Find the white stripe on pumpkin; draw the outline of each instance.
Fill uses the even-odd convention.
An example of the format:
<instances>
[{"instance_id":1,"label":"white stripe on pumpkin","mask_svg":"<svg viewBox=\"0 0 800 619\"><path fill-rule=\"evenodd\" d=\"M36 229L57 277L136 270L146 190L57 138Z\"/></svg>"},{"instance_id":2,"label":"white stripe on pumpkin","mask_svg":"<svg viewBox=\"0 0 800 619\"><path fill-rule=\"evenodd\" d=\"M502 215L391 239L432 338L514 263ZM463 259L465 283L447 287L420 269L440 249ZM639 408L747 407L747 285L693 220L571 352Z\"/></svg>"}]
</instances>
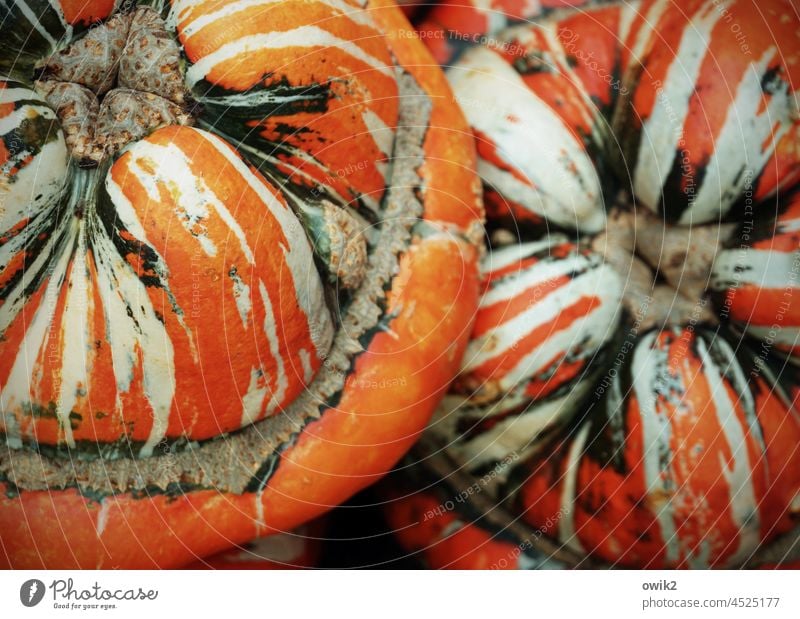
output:
<instances>
[{"instance_id":1,"label":"white stripe on pumpkin","mask_svg":"<svg viewBox=\"0 0 800 619\"><path fill-rule=\"evenodd\" d=\"M71 259L71 251L64 250L72 247L77 236L79 223L76 218L68 218L67 223L67 242L60 247L61 251L51 270L42 300L32 317L28 319L24 337L16 352L16 356L5 385L0 390L0 412L4 415L6 440L10 447L21 447L21 434L15 418L15 412L35 400L32 396L37 390L41 377L41 364L37 361L49 335L62 285ZM70 425L66 423L65 434L68 444L72 442ZM0 316L5 315L5 311L0 312Z\"/></svg>"},{"instance_id":2,"label":"white stripe on pumpkin","mask_svg":"<svg viewBox=\"0 0 800 619\"><path fill-rule=\"evenodd\" d=\"M315 269L311 247L303 229L293 212L270 191L262 178L258 177L227 144L215 136L205 131L195 130L218 150L232 165L239 175L256 193L266 208L277 220L289 245L281 247L293 278L293 284L300 308L304 312L318 357L326 353L333 338L333 323L324 301L324 295L321 281Z\"/></svg>"},{"instance_id":3,"label":"white stripe on pumpkin","mask_svg":"<svg viewBox=\"0 0 800 619\"><path fill-rule=\"evenodd\" d=\"M205 79L215 67L238 56L264 49L279 49L292 47L313 48L322 48L316 53L323 53L331 48L340 49L355 59L364 63L388 77L394 76L392 68L366 52L354 42L342 39L316 26L306 25L286 31L248 35L223 45L218 49L203 57L187 69L185 79L189 88L193 88L200 80Z\"/></svg>"},{"instance_id":4,"label":"white stripe on pumpkin","mask_svg":"<svg viewBox=\"0 0 800 619\"><path fill-rule=\"evenodd\" d=\"M117 388L117 413L122 414L121 394L128 392L133 380L135 367L141 363L143 378L143 391L153 415L153 421L149 435L140 451L140 456L145 457L152 455L154 448L166 435L176 387L173 344L165 326L158 318L146 288L133 269L118 252L112 241L103 233L94 236L94 249L97 267L97 284L104 311L107 339L111 350L112 362ZM127 200L114 201L118 215L125 204L132 210ZM107 187L113 184L108 175Z\"/></svg>"},{"instance_id":5,"label":"white stripe on pumpkin","mask_svg":"<svg viewBox=\"0 0 800 619\"><path fill-rule=\"evenodd\" d=\"M267 290L263 282L259 280L259 289L265 310L265 316L263 329L268 341L270 352L275 360L277 373L276 380L276 387L267 406L268 415L274 413L282 403L285 396L285 392L288 385L284 361L280 349L280 341L277 333L273 306Z\"/></svg>"},{"instance_id":6,"label":"white stripe on pumpkin","mask_svg":"<svg viewBox=\"0 0 800 619\"><path fill-rule=\"evenodd\" d=\"M757 502L752 480L753 470L750 463L747 441L742 423L736 413L736 406L740 403L732 401L723 380L723 374L729 371L731 367L738 364L736 357L726 342L719 339L715 340L715 347L719 355L719 360L725 365L721 367L711 355L702 337L695 339L702 370L711 392L711 400L709 404L713 409L730 452L730 458L726 459L722 452L717 452L722 473L728 487L730 503L729 507L733 522L739 527L738 548L727 560L730 567L742 564L760 544L760 521ZM705 564L696 567L707 567Z\"/></svg>"},{"instance_id":7,"label":"white stripe on pumpkin","mask_svg":"<svg viewBox=\"0 0 800 619\"><path fill-rule=\"evenodd\" d=\"M675 565L681 558L681 548L674 520L674 510L672 498L675 490L668 464L672 459L671 437L672 433L671 422L668 413L659 406L659 397L667 396L659 386L668 370L668 352L656 343L657 331L644 334L634 351L631 368L633 389L635 393L641 422L643 447L642 463L647 499L647 507L657 518L666 555L664 562Z\"/></svg>"},{"instance_id":8,"label":"white stripe on pumpkin","mask_svg":"<svg viewBox=\"0 0 800 619\"><path fill-rule=\"evenodd\" d=\"M771 250L759 250L751 248L735 248L720 252L715 260L710 278L710 290L723 291L731 287L750 285L763 289L791 289L800 288L800 250L793 252L783 252Z\"/></svg>"},{"instance_id":9,"label":"white stripe on pumpkin","mask_svg":"<svg viewBox=\"0 0 800 619\"><path fill-rule=\"evenodd\" d=\"M602 298L600 305L588 314L576 320L561 330L548 332L544 340L527 354L498 381L504 389L510 389L527 379L538 376L547 368L554 358L565 357L579 346L586 358L597 352L613 334L613 326L619 314L619 302L622 292L622 284L617 274L609 267L604 265L597 269L586 271L537 301L533 298L529 308L471 341L468 345L463 372L468 372L491 360L508 354L519 340L543 325L555 320L562 311L584 297L593 296Z\"/></svg>"},{"instance_id":10,"label":"white stripe on pumpkin","mask_svg":"<svg viewBox=\"0 0 800 619\"><path fill-rule=\"evenodd\" d=\"M87 271L88 267L88 257L86 219L81 219L75 252L71 264L64 308L60 323L61 347L60 384L56 414L65 433L65 439L68 446L74 447L74 443L69 416L78 398L78 390L82 388L86 393L90 389L88 368L93 350L90 331L91 317L94 312L94 301L90 291L90 283Z\"/></svg>"},{"instance_id":11,"label":"white stripe on pumpkin","mask_svg":"<svg viewBox=\"0 0 800 619\"><path fill-rule=\"evenodd\" d=\"M785 84L781 92L774 93L763 111L759 112L764 98L761 83L764 74L777 55L777 49L773 46L758 61L750 64L739 80L734 100L728 109L724 124L714 143L714 152L706 168L701 185L690 208L681 215L680 223L716 221L725 214L760 173L773 154L777 143L791 129L794 99Z\"/></svg>"},{"instance_id":12,"label":"white stripe on pumpkin","mask_svg":"<svg viewBox=\"0 0 800 619\"><path fill-rule=\"evenodd\" d=\"M257 7L265 7L263 13L269 13L273 5L277 5L275 16L280 15L286 4L284 0L240 0L236 2L231 2L213 12L201 15L180 28L181 36L185 39L199 32L204 28L215 23L219 20L224 19L241 12ZM374 28L374 24L369 14L365 11L338 0L316 0L321 4L329 7L339 14L345 15L353 22ZM176 1L176 8L185 3Z\"/></svg>"},{"instance_id":13,"label":"white stripe on pumpkin","mask_svg":"<svg viewBox=\"0 0 800 619\"><path fill-rule=\"evenodd\" d=\"M576 552L585 555L586 553L581 544L575 527L575 502L577 491L577 479L581 460L591 427L587 422L580 429L569 447L565 468L562 473L563 483L561 498L561 504L560 517L558 521L558 537L560 541Z\"/></svg>"},{"instance_id":14,"label":"white stripe on pumpkin","mask_svg":"<svg viewBox=\"0 0 800 619\"><path fill-rule=\"evenodd\" d=\"M678 148L684 138L683 134L690 103L701 67L706 57L711 32L730 0L722 0L716 5L710 3L695 16L690 25L685 28L675 56L670 65L663 84L658 90L650 116L643 122L634 174L634 192L651 209L657 209L665 182L672 169Z\"/></svg>"},{"instance_id":15,"label":"white stripe on pumpkin","mask_svg":"<svg viewBox=\"0 0 800 619\"><path fill-rule=\"evenodd\" d=\"M483 275L488 275L520 262L538 253L549 249L559 244L567 242L567 237L559 234L553 234L543 240L509 245L492 251L483 262L481 270Z\"/></svg>"}]
</instances>

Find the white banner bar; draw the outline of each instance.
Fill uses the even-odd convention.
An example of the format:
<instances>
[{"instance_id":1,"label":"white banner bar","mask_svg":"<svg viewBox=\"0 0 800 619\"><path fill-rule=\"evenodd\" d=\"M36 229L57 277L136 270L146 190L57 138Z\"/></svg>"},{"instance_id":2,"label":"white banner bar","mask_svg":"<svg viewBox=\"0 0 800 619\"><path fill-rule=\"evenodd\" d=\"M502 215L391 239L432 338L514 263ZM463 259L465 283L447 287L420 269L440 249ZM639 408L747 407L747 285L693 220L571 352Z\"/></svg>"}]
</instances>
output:
<instances>
[{"instance_id":1,"label":"white banner bar","mask_svg":"<svg viewBox=\"0 0 800 619\"><path fill-rule=\"evenodd\" d=\"M505 572L407 571L195 571L191 572L121 571L106 572L14 571L0 572L0 617L26 618L94 616L121 618L166 617L169 612L183 618L256 616L265 618L341 616L392 619L451 617L463 618L568 616L607 617L739 617L800 618L800 580L796 571L762 571L711 572L624 571L604 572L576 571Z\"/></svg>"}]
</instances>

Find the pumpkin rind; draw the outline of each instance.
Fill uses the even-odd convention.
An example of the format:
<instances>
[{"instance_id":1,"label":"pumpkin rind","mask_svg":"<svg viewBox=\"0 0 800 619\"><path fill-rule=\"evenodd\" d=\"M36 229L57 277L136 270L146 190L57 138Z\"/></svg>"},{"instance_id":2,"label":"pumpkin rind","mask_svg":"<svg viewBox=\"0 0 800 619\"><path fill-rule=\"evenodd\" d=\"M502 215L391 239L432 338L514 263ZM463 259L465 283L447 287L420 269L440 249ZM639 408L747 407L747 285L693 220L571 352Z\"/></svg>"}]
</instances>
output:
<instances>
[{"instance_id":1,"label":"pumpkin rind","mask_svg":"<svg viewBox=\"0 0 800 619\"><path fill-rule=\"evenodd\" d=\"M584 250L554 235L544 241L508 246L494 251L486 258L482 269L486 284L456 389L472 395L475 400L490 399L517 386L523 386L531 400L547 397L562 387L585 368L589 360L600 351L612 336L618 323L623 284L620 277L593 252Z\"/></svg>"},{"instance_id":2,"label":"pumpkin rind","mask_svg":"<svg viewBox=\"0 0 800 619\"><path fill-rule=\"evenodd\" d=\"M574 88L569 77L559 71L566 69L566 58L555 53L534 57L537 67L526 67L526 46L536 46L526 29L507 31L500 50L483 47L472 48L447 73L455 94L475 133L480 156L478 173L492 194L499 194L499 198L488 203L501 212L505 201L513 215L535 224L547 219L560 226L598 233L604 226L601 186L590 152L599 136L595 136L595 113L581 90ZM508 93L501 101L496 98L497 91ZM526 149L518 148L521 139L526 143ZM557 100L550 96L558 92Z\"/></svg>"},{"instance_id":3,"label":"pumpkin rind","mask_svg":"<svg viewBox=\"0 0 800 619\"><path fill-rule=\"evenodd\" d=\"M483 264L484 288L471 337L460 372L428 430L448 442L448 450L471 471L483 471L509 454L532 454L545 443L544 437L563 427L568 422L587 393L595 360L605 358L606 347L614 340L621 313L622 279L598 254L578 247L555 234L547 240L503 247L489 254Z\"/></svg>"},{"instance_id":4,"label":"pumpkin rind","mask_svg":"<svg viewBox=\"0 0 800 619\"><path fill-rule=\"evenodd\" d=\"M365 208L376 210L384 191L386 171L392 148L397 117L397 86L391 57L380 32L375 27L369 14L355 2L347 0L339 4L293 0L277 3L243 3L234 1L203 3L180 0L173 3L166 23L174 27L187 59L186 82L195 99L204 106L203 117L226 136L243 141L265 153L268 164L289 182L310 189L317 183L329 186L342 203L363 202ZM329 78L323 83L318 76L325 75Z\"/></svg>"},{"instance_id":5,"label":"pumpkin rind","mask_svg":"<svg viewBox=\"0 0 800 619\"><path fill-rule=\"evenodd\" d=\"M228 145L212 135L193 128L169 126L132 145L109 169L95 209L74 212L65 222L67 242L52 258L55 270L52 280L64 278L52 291L53 303L29 303L31 327L22 330L25 354L4 354L0 367L4 416L3 429L8 440L74 447L80 442L111 443L123 437L141 447L141 455L148 456L163 439L203 439L242 427L285 408L313 378L330 346L334 329L318 275L307 267L313 263L311 248L294 214L257 172L245 165ZM200 398L196 388L211 379L215 385ZM18 313L7 328L13 334L26 313ZM218 359L228 357L230 363L214 372ZM35 329L43 321L51 326L47 333ZM3 348L17 346L17 340L8 338ZM36 414L40 404L54 414Z\"/></svg>"}]
</instances>

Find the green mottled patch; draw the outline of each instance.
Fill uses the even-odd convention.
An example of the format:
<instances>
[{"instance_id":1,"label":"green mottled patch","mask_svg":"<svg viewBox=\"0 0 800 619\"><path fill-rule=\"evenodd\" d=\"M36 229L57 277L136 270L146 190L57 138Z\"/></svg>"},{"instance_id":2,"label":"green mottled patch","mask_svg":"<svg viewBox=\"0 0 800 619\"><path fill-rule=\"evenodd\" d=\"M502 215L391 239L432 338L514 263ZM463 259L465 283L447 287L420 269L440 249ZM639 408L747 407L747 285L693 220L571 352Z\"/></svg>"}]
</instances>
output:
<instances>
[{"instance_id":1,"label":"green mottled patch","mask_svg":"<svg viewBox=\"0 0 800 619\"><path fill-rule=\"evenodd\" d=\"M54 118L46 118L39 114L23 119L16 131L16 132L26 145L33 151L37 152L46 144L57 139L58 135L59 127L58 121Z\"/></svg>"},{"instance_id":2,"label":"green mottled patch","mask_svg":"<svg viewBox=\"0 0 800 619\"><path fill-rule=\"evenodd\" d=\"M21 406L23 415L30 417L42 419L59 419L56 403L51 401L46 407L36 403L29 402L25 403ZM82 415L72 410L68 416L71 428L74 430L78 428L83 419Z\"/></svg>"}]
</instances>

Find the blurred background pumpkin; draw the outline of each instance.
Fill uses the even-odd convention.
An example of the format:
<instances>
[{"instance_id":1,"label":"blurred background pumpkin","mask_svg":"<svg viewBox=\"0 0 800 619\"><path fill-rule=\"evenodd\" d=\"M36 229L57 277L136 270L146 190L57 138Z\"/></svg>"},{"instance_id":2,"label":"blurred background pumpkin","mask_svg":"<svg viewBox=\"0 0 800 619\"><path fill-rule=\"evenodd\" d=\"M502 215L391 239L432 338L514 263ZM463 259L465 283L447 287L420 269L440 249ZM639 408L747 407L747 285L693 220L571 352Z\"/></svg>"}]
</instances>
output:
<instances>
[{"instance_id":1,"label":"blurred background pumpkin","mask_svg":"<svg viewBox=\"0 0 800 619\"><path fill-rule=\"evenodd\" d=\"M3 0L0 4L0 256L0 433L4 437L0 457L0 563L17 568L174 567L276 531L288 531L330 509L381 476L413 444L457 369L477 306L477 266L483 218L472 138L440 70L393 3L386 1L240 3Z\"/></svg>"},{"instance_id":2,"label":"blurred background pumpkin","mask_svg":"<svg viewBox=\"0 0 800 619\"><path fill-rule=\"evenodd\" d=\"M490 476L451 518L500 533L523 524L516 541L536 560L583 566L598 564L640 568L736 567L796 560L800 494L800 414L797 409L796 360L800 251L795 232L798 179L800 21L796 5L786 0L682 3L646 0L642 2L598 3L498 30L490 23L454 17L444 41L458 40L457 31L485 32L484 44L453 47L440 54L456 97L475 133L487 209L490 252L483 261L484 286L475 328L458 377L429 429L418 458L441 477L450 498Z\"/></svg>"}]
</instances>

